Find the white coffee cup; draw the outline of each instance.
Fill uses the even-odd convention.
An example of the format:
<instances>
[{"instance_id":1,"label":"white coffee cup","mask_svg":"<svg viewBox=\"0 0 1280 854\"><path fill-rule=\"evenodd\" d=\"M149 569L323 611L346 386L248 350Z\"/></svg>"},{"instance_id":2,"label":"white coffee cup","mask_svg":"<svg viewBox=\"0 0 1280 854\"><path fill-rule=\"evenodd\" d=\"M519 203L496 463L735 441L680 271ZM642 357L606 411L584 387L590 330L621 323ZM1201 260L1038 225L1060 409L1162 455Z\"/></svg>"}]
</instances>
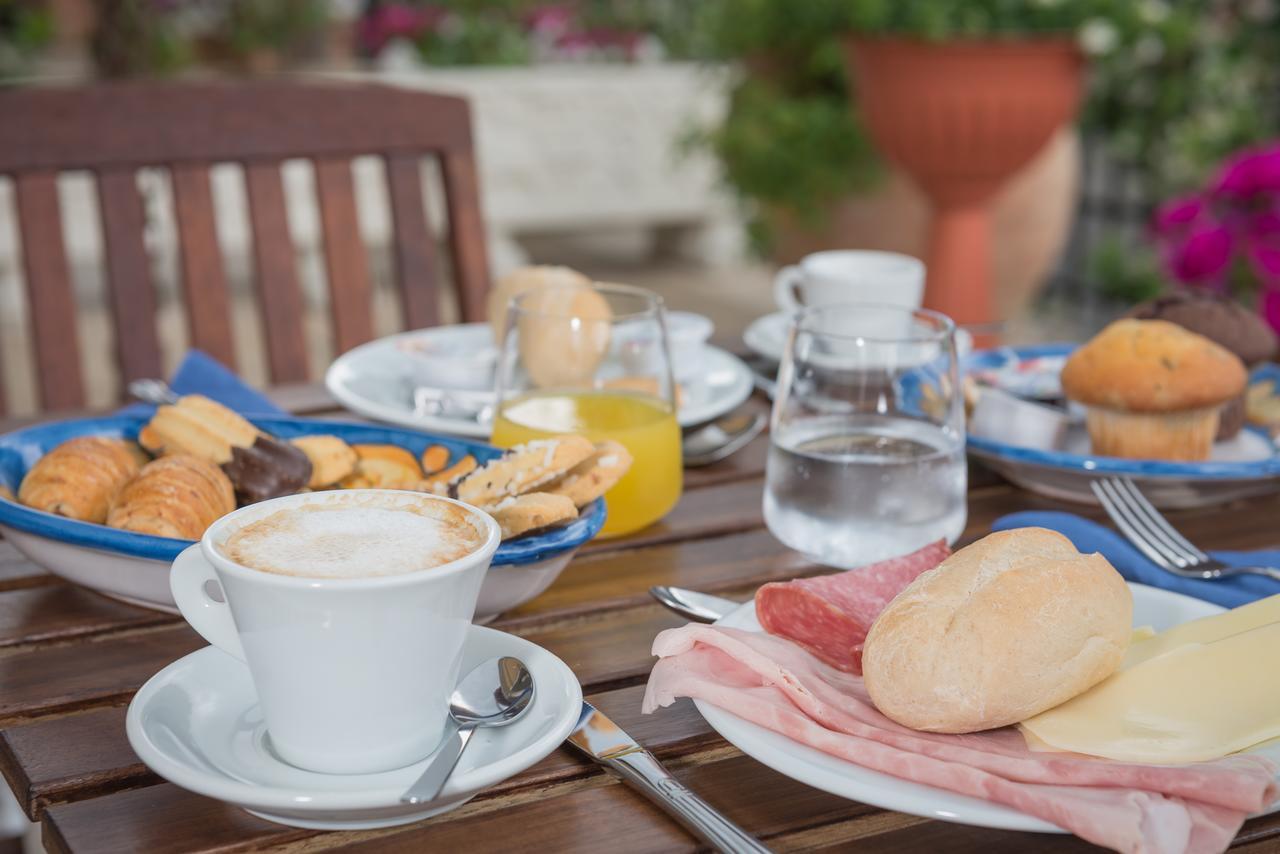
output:
<instances>
[{"instance_id":1,"label":"white coffee cup","mask_svg":"<svg viewBox=\"0 0 1280 854\"><path fill-rule=\"evenodd\" d=\"M273 751L290 764L318 772L350 774L383 771L414 763L434 751L443 736L449 696L456 684L463 646L485 573L501 538L499 528L490 516L450 498L387 490L354 490L287 496L245 507L213 523L199 543L181 553L171 569L171 589L182 616L211 644L246 663L254 681ZM391 575L322 578L262 571L230 560L221 549L235 532L278 511L314 504L338 504L371 500L393 509L441 501L462 507L481 544L461 558L437 566Z\"/></svg>"},{"instance_id":2,"label":"white coffee cup","mask_svg":"<svg viewBox=\"0 0 1280 854\"><path fill-rule=\"evenodd\" d=\"M874 303L914 309L922 305L925 276L925 264L912 256L888 252L856 250L830 250L807 255L799 264L783 267L776 275L774 285L774 300L783 311L793 312L809 307L849 303Z\"/></svg>"}]
</instances>

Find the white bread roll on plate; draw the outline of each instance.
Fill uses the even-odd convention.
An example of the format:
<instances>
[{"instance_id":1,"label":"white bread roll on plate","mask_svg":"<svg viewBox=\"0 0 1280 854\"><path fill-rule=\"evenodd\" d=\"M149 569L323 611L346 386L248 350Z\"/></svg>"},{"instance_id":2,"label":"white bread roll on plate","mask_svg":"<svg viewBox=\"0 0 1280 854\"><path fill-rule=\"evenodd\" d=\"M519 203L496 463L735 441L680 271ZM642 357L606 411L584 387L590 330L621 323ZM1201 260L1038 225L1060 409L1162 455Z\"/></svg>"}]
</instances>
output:
<instances>
[{"instance_id":1,"label":"white bread roll on plate","mask_svg":"<svg viewBox=\"0 0 1280 854\"><path fill-rule=\"evenodd\" d=\"M922 574L889 604L873 624L864 646L863 673L869 695L881 712L898 723L917 730L948 733L980 731L1016 723L1069 700L1112 674L1122 662L1131 635L1132 596L1122 577L1101 554L1081 555L1065 536L1043 528L1026 528L995 533L955 553L936 568Z\"/></svg>"}]
</instances>

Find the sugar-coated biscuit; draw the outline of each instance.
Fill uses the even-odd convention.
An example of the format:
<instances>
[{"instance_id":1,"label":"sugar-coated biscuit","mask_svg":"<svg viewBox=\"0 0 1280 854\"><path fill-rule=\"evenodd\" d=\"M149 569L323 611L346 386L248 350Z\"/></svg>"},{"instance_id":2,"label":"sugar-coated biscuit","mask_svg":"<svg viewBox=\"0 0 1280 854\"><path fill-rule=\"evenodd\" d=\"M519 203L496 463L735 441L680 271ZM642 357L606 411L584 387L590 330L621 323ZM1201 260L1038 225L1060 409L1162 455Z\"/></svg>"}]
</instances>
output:
<instances>
[{"instance_id":1,"label":"sugar-coated biscuit","mask_svg":"<svg viewBox=\"0 0 1280 854\"><path fill-rule=\"evenodd\" d=\"M513 448L501 457L491 461L461 480L457 488L457 497L464 502L483 508L493 507L507 498L534 491L556 479L595 453L595 445L583 436L568 435L547 439L531 441Z\"/></svg>"},{"instance_id":2,"label":"sugar-coated biscuit","mask_svg":"<svg viewBox=\"0 0 1280 854\"><path fill-rule=\"evenodd\" d=\"M596 452L546 488L545 493L566 496L572 500L577 508L581 508L603 495L619 481L632 465L633 459L626 447L615 441L607 440L596 444Z\"/></svg>"},{"instance_id":3,"label":"sugar-coated biscuit","mask_svg":"<svg viewBox=\"0 0 1280 854\"><path fill-rule=\"evenodd\" d=\"M572 500L565 496L536 492L506 499L488 511L498 523L504 540L519 536L576 518L578 514Z\"/></svg>"}]
</instances>

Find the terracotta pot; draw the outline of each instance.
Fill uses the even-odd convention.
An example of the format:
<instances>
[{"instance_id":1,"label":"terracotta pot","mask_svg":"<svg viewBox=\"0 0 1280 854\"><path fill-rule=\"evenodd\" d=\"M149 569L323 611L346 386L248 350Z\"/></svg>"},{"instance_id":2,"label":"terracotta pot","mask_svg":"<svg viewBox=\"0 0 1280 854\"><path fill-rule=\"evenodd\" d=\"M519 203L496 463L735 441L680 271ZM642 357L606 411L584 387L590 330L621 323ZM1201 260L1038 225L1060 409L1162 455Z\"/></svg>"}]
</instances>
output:
<instances>
[{"instance_id":1,"label":"terracotta pot","mask_svg":"<svg viewBox=\"0 0 1280 854\"><path fill-rule=\"evenodd\" d=\"M1044 283L1060 257L1075 215L1082 164L1079 136L1074 127L1065 125L1029 163L1004 184L991 201L993 283L996 317L1011 318L1022 312ZM765 210L772 241L771 259L779 265L795 264L805 255L822 250L852 248L900 252L924 259L927 255L931 204L917 184L893 166L874 189L848 196L829 206L816 224L803 222L786 210Z\"/></svg>"},{"instance_id":2,"label":"terracotta pot","mask_svg":"<svg viewBox=\"0 0 1280 854\"><path fill-rule=\"evenodd\" d=\"M1041 150L1054 132L1073 117L1080 101L1082 57L1073 43L1067 40L971 41L934 44L910 40L849 38L844 45L856 92L855 100L870 134L882 152L920 185L934 206L927 257L926 305L967 324L987 324L997 320L992 282L990 201L1003 184Z\"/></svg>"}]
</instances>

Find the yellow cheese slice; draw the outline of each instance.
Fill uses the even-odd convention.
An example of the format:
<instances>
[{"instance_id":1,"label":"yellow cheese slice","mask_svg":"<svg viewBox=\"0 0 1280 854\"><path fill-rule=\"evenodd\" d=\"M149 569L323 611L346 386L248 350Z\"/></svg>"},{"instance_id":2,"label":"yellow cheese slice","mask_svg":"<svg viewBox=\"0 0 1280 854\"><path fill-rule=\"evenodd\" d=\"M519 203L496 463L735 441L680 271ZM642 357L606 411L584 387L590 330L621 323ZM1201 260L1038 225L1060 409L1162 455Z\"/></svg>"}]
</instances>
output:
<instances>
[{"instance_id":1,"label":"yellow cheese slice","mask_svg":"<svg viewBox=\"0 0 1280 854\"><path fill-rule=\"evenodd\" d=\"M1033 750L1043 746L1125 761L1172 764L1214 759L1280 736L1280 679L1276 679L1276 662L1280 660L1280 621L1236 631L1259 617L1256 611L1231 620L1232 612L1212 619L1221 621L1185 630L1170 649L1164 633L1134 646L1155 645L1150 657L1139 655L1134 663L1083 694L1020 724Z\"/></svg>"},{"instance_id":2,"label":"yellow cheese slice","mask_svg":"<svg viewBox=\"0 0 1280 854\"><path fill-rule=\"evenodd\" d=\"M1170 651L1186 643L1209 643L1268 624L1280 622L1280 595L1276 595L1222 613L1181 624L1158 634L1152 639L1140 640L1135 634L1143 629L1136 629L1133 641L1121 666L1122 670Z\"/></svg>"}]
</instances>

